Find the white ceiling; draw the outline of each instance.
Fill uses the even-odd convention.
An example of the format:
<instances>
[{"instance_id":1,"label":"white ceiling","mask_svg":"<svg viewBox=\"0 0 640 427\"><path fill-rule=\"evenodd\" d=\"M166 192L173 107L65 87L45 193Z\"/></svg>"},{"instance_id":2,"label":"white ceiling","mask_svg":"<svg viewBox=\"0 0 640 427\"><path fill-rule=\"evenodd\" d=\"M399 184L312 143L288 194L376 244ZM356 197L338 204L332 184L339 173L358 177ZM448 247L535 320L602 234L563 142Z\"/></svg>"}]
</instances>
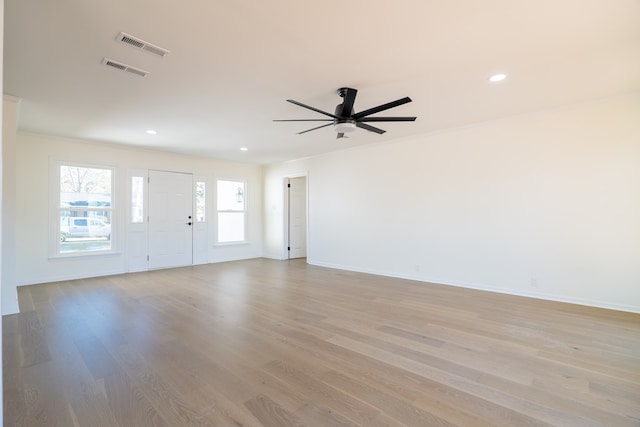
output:
<instances>
[{"instance_id":1,"label":"white ceiling","mask_svg":"<svg viewBox=\"0 0 640 427\"><path fill-rule=\"evenodd\" d=\"M306 1L116 0L5 0L4 92L22 98L19 130L140 146L246 162L269 163L406 137L640 90L640 0L396 0ZM337 140L331 127L296 136L317 123L273 123L273 119L323 117L284 101L289 98L331 112L340 101L335 89L345 86L357 88L356 112L409 95L414 101L380 115L418 115L415 123L379 123L387 132L382 136L359 129L347 139ZM164 59L115 41L122 31L171 51ZM104 56L151 72L144 79L100 65ZM488 83L487 77L498 71L508 72L508 79L499 84ZM159 131L155 136L145 134L149 128Z\"/></svg>"}]
</instances>

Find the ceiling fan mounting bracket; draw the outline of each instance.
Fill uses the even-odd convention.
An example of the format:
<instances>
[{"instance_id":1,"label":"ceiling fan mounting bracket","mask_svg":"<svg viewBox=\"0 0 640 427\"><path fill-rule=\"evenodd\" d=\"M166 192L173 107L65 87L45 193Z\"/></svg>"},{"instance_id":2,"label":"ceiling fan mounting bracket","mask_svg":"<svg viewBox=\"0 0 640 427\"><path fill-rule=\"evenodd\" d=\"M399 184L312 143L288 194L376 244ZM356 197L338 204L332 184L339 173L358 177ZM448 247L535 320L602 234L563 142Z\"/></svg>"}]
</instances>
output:
<instances>
[{"instance_id":1,"label":"ceiling fan mounting bracket","mask_svg":"<svg viewBox=\"0 0 640 427\"><path fill-rule=\"evenodd\" d=\"M349 90L353 90L355 89L344 87L337 89L337 91L338 95L343 98L344 98Z\"/></svg>"}]
</instances>

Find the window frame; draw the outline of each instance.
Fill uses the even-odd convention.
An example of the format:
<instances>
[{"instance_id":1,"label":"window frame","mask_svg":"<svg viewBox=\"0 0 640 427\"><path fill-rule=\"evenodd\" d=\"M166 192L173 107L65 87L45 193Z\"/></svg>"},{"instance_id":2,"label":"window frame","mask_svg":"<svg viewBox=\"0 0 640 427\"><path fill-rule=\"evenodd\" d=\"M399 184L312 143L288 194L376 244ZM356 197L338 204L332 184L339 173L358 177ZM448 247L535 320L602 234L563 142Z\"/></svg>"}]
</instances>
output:
<instances>
[{"instance_id":1,"label":"window frame","mask_svg":"<svg viewBox=\"0 0 640 427\"><path fill-rule=\"evenodd\" d=\"M117 211L116 194L116 177L117 171L116 167L112 165L100 164L71 160L51 159L50 164L50 183L49 187L50 195L50 201L49 228L50 230L49 259L64 258L85 257L109 255L117 253L116 248L117 219L118 215ZM109 249L99 250L92 250L65 252L61 252L61 212L66 211L81 211L79 210L97 212L108 212L110 229L110 242ZM109 206L97 207L92 207L84 206L80 208L63 207L61 197L61 181L62 177L61 170L63 166L80 168L109 170L111 175L110 180L110 202Z\"/></svg>"},{"instance_id":2,"label":"window frame","mask_svg":"<svg viewBox=\"0 0 640 427\"><path fill-rule=\"evenodd\" d=\"M215 205L215 246L239 245L246 244L248 243L247 235L248 237L248 196L247 198L248 190L248 184L246 179L222 177L217 177L215 180ZM219 193L219 182L222 181L238 183L242 183L244 191L243 196L243 210L232 210L226 209L222 211L219 207L218 199ZM221 242L219 230L220 222L220 214L234 213L243 215L243 240L225 241Z\"/></svg>"}]
</instances>

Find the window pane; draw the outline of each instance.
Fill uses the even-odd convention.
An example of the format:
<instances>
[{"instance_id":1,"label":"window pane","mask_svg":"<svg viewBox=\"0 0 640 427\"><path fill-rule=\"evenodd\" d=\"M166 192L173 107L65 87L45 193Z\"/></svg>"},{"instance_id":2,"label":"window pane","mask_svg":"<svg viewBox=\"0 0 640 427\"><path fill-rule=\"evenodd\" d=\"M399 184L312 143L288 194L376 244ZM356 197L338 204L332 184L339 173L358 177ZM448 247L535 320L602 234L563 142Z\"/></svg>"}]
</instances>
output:
<instances>
[{"instance_id":1,"label":"window pane","mask_svg":"<svg viewBox=\"0 0 640 427\"><path fill-rule=\"evenodd\" d=\"M143 177L133 176L131 183L131 223L144 223L144 201L143 197L144 179Z\"/></svg>"},{"instance_id":2,"label":"window pane","mask_svg":"<svg viewBox=\"0 0 640 427\"><path fill-rule=\"evenodd\" d=\"M112 170L64 165L60 165L60 185L59 208L57 217L59 221L59 253L107 251L112 249L111 240Z\"/></svg>"},{"instance_id":3,"label":"window pane","mask_svg":"<svg viewBox=\"0 0 640 427\"><path fill-rule=\"evenodd\" d=\"M222 243L229 242L239 242L245 240L244 233L244 212L219 212L218 217L218 241Z\"/></svg>"},{"instance_id":4,"label":"window pane","mask_svg":"<svg viewBox=\"0 0 640 427\"><path fill-rule=\"evenodd\" d=\"M111 205L111 186L112 178L110 169L100 169L69 166L60 166L60 207L110 207Z\"/></svg>"},{"instance_id":5,"label":"window pane","mask_svg":"<svg viewBox=\"0 0 640 427\"><path fill-rule=\"evenodd\" d=\"M204 222L205 220L206 184L205 182L196 182L196 222Z\"/></svg>"},{"instance_id":6,"label":"window pane","mask_svg":"<svg viewBox=\"0 0 640 427\"><path fill-rule=\"evenodd\" d=\"M244 182L238 181L229 181L217 180L217 207L218 211L244 211L245 207L245 189Z\"/></svg>"},{"instance_id":7,"label":"window pane","mask_svg":"<svg viewBox=\"0 0 640 427\"><path fill-rule=\"evenodd\" d=\"M75 210L71 211L60 210L60 253L66 253L92 251L102 251L111 249L111 227L107 212L95 211L90 212L90 216L83 216L84 212Z\"/></svg>"}]
</instances>

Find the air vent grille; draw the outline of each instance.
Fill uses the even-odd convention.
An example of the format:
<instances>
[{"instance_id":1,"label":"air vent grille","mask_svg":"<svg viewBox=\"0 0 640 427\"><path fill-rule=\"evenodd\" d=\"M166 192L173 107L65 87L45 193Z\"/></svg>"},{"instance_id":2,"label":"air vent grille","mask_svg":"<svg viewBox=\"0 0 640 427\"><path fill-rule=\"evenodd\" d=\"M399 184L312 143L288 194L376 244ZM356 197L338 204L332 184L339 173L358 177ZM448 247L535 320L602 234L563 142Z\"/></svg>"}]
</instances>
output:
<instances>
[{"instance_id":1,"label":"air vent grille","mask_svg":"<svg viewBox=\"0 0 640 427\"><path fill-rule=\"evenodd\" d=\"M127 36L121 33L120 37L120 41L123 43L129 44L136 47L141 48L143 48L146 44L142 42Z\"/></svg>"},{"instance_id":2,"label":"air vent grille","mask_svg":"<svg viewBox=\"0 0 640 427\"><path fill-rule=\"evenodd\" d=\"M153 54L163 57L171 52L168 50L152 44L128 34L121 31L116 38L116 40L133 47L144 50Z\"/></svg>"},{"instance_id":3,"label":"air vent grille","mask_svg":"<svg viewBox=\"0 0 640 427\"><path fill-rule=\"evenodd\" d=\"M145 77L150 74L149 72L117 61L110 59L105 57L102 62L103 65L117 69L126 72L143 77Z\"/></svg>"}]
</instances>

